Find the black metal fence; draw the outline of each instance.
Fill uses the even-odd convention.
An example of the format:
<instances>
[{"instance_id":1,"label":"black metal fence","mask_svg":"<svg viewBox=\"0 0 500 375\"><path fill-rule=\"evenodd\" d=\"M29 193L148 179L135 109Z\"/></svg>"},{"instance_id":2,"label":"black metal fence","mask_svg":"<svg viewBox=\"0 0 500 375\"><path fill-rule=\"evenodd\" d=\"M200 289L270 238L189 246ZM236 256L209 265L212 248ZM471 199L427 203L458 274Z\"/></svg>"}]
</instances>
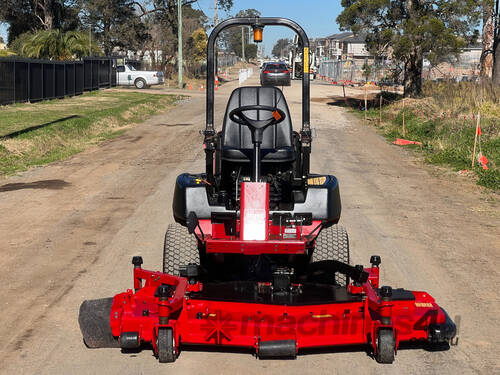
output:
<instances>
[{"instance_id":1,"label":"black metal fence","mask_svg":"<svg viewBox=\"0 0 500 375\"><path fill-rule=\"evenodd\" d=\"M101 88L107 88L116 86L116 64L115 59L106 57L97 57L93 58L85 58L81 61L55 61L15 58L0 58L0 105L29 101L32 102L78 95L86 91L97 90Z\"/></svg>"}]
</instances>

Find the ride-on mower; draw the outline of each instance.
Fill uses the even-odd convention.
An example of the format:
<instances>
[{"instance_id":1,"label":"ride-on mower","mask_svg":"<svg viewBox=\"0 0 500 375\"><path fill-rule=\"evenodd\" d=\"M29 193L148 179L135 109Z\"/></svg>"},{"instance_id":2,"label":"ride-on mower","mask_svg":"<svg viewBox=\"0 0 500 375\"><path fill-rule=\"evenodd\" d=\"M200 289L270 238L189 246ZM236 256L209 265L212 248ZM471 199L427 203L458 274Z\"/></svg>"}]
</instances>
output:
<instances>
[{"instance_id":1,"label":"ride-on mower","mask_svg":"<svg viewBox=\"0 0 500 375\"><path fill-rule=\"evenodd\" d=\"M456 325L428 293L381 286L379 278L380 256L372 255L369 267L350 265L347 231L338 225L341 209L338 181L334 176L309 173L311 142L309 80L309 41L302 28L294 22L283 18L231 18L217 25L208 39L206 127L204 131L205 173L179 175L175 185L173 212L176 223L169 226L165 234L163 272L144 270L140 256L133 257L133 288L114 297L82 302L79 321L85 344L89 347L118 347L135 350L150 345L160 362L175 362L183 345L210 345L253 348L259 358L294 357L301 349L365 344L379 363L392 363L401 342L444 343L456 335ZM214 126L214 84L215 72L214 45L218 34L229 26L245 25L253 27L255 42L261 41L263 27L270 25L286 25L298 34L303 51L302 100L302 126L299 132L293 131L289 110L283 92L275 87L238 87L230 95L221 130L217 133Z\"/></svg>"}]
</instances>

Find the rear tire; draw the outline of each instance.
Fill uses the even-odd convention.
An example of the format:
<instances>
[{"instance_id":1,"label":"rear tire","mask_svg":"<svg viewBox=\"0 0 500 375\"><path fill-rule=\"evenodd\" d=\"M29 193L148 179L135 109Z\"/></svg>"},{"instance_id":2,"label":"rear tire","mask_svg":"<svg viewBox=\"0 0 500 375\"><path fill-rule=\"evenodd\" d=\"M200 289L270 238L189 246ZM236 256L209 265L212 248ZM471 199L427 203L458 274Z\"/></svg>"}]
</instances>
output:
<instances>
[{"instance_id":1,"label":"rear tire","mask_svg":"<svg viewBox=\"0 0 500 375\"><path fill-rule=\"evenodd\" d=\"M197 241L194 235L189 234L186 228L177 223L168 226L165 236L164 243L163 272L174 275L179 275L179 270L180 266L185 266L191 263L199 265L200 261Z\"/></svg>"},{"instance_id":2,"label":"rear tire","mask_svg":"<svg viewBox=\"0 0 500 375\"><path fill-rule=\"evenodd\" d=\"M143 89L147 87L146 82L145 80L141 78L137 78L134 82L135 87L138 89Z\"/></svg>"},{"instance_id":3,"label":"rear tire","mask_svg":"<svg viewBox=\"0 0 500 375\"><path fill-rule=\"evenodd\" d=\"M350 260L348 235L345 227L334 225L321 231L316 240L316 245L312 257L311 262L316 262L328 260L334 260L349 264ZM338 285L348 285L348 279L346 275L337 272L335 275L335 280Z\"/></svg>"}]
</instances>

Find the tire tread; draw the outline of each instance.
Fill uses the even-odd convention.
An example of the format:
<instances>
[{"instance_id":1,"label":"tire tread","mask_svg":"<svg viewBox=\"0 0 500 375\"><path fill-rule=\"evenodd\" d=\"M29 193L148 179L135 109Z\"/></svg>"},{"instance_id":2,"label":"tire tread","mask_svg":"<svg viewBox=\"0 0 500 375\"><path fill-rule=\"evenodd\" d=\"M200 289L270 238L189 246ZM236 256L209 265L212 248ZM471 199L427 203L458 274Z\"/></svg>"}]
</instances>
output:
<instances>
[{"instance_id":1,"label":"tire tread","mask_svg":"<svg viewBox=\"0 0 500 375\"><path fill-rule=\"evenodd\" d=\"M179 275L179 267L184 266L190 263L200 264L197 240L194 235L189 234L186 228L177 223L168 226L165 236L164 243L163 272L174 275Z\"/></svg>"},{"instance_id":2,"label":"tire tread","mask_svg":"<svg viewBox=\"0 0 500 375\"><path fill-rule=\"evenodd\" d=\"M315 262L327 260L336 260L350 265L349 242L348 235L346 229L342 226L334 225L321 231L316 240L316 244L311 261ZM348 281L346 276L344 274L336 273L335 278L336 282L341 285L347 285Z\"/></svg>"},{"instance_id":3,"label":"tire tread","mask_svg":"<svg viewBox=\"0 0 500 375\"><path fill-rule=\"evenodd\" d=\"M176 358L175 353L175 349L173 346L173 332L171 328L159 328L158 333L158 359L160 363L169 363L174 362Z\"/></svg>"}]
</instances>

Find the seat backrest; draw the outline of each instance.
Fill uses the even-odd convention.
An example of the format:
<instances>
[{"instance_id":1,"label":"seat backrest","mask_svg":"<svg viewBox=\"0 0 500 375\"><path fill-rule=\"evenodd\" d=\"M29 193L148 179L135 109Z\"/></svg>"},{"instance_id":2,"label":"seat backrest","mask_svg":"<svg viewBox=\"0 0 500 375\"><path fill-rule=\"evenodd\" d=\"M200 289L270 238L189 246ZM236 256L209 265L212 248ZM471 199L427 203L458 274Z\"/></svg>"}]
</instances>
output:
<instances>
[{"instance_id":1,"label":"seat backrest","mask_svg":"<svg viewBox=\"0 0 500 375\"><path fill-rule=\"evenodd\" d=\"M292 147L292 124L288 107L286 100L282 92L279 88L269 86L269 87L256 86L254 87L244 87L236 88L232 93L228 102L224 118L222 133L222 145L224 148L245 149L249 150L253 149L251 133L248 127L234 122L229 118L229 113L234 109L242 106L255 105L265 105L279 108L285 113L286 117L282 123L270 126L263 132L263 138L262 149L276 149ZM269 118L272 113L264 111L248 111L244 114L254 119Z\"/></svg>"}]
</instances>

